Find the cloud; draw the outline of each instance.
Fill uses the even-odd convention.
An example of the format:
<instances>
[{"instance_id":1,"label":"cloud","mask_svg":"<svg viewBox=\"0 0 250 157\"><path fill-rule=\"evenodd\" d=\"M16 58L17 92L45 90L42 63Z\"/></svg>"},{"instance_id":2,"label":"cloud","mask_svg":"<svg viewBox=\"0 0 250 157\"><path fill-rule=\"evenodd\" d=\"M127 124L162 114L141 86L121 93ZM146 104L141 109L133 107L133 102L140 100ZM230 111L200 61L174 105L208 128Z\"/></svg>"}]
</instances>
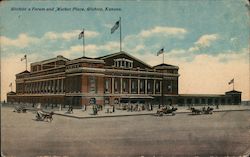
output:
<instances>
[{"instance_id":1,"label":"cloud","mask_svg":"<svg viewBox=\"0 0 250 157\"><path fill-rule=\"evenodd\" d=\"M182 54L188 58L188 52L183 49L174 49L169 52L165 53L165 63L179 66L179 71L180 75L179 82L179 92L182 94L223 94L227 91L232 90L232 87L228 85L228 81L233 78L235 78L235 89L241 91L242 91L242 98L245 100L250 100L249 89L250 85L249 78L250 78L249 69L248 50L245 48L237 52L231 52L229 53L223 52L216 56L212 56L208 54L194 54L192 60L183 59ZM141 53L131 54L152 66L162 63L162 56L157 56L149 52ZM226 62L224 61L221 60L226 60Z\"/></svg>"},{"instance_id":2,"label":"cloud","mask_svg":"<svg viewBox=\"0 0 250 157\"><path fill-rule=\"evenodd\" d=\"M40 40L38 38L30 36L24 33L21 33L16 39L12 39L4 36L0 36L1 45L6 47L7 46L12 46L20 48L24 48L30 45L31 44L36 43Z\"/></svg>"},{"instance_id":3,"label":"cloud","mask_svg":"<svg viewBox=\"0 0 250 157\"><path fill-rule=\"evenodd\" d=\"M202 36L198 39L199 40L195 42L195 45L197 45L201 47L209 47L212 42L218 39L219 35L217 34L207 34Z\"/></svg>"},{"instance_id":4,"label":"cloud","mask_svg":"<svg viewBox=\"0 0 250 157\"><path fill-rule=\"evenodd\" d=\"M112 28L113 24L104 24L103 26L110 29Z\"/></svg>"},{"instance_id":5,"label":"cloud","mask_svg":"<svg viewBox=\"0 0 250 157\"><path fill-rule=\"evenodd\" d=\"M150 37L155 35L159 35L168 36L168 35L177 36L183 35L187 33L187 30L183 28L171 27L167 27L157 26L153 28L148 30L144 30L139 33L139 37L140 36L144 38Z\"/></svg>"},{"instance_id":6,"label":"cloud","mask_svg":"<svg viewBox=\"0 0 250 157\"><path fill-rule=\"evenodd\" d=\"M195 45L191 47L187 50L190 52L193 52L198 51L203 48L210 47L212 42L213 42L219 39L219 35L217 34L204 34L206 35L202 35L194 44Z\"/></svg>"},{"instance_id":7,"label":"cloud","mask_svg":"<svg viewBox=\"0 0 250 157\"><path fill-rule=\"evenodd\" d=\"M78 39L78 36L81 31L82 30L73 30L71 31L59 33L55 32L47 32L40 38L31 36L25 33L20 33L16 39L12 39L5 36L0 36L1 46L2 44L3 48L10 47L25 48L31 45L32 44L37 44L41 42L46 42L49 40L64 40L68 41L74 39ZM94 31L85 31L85 37L88 38L93 38L99 35L99 33Z\"/></svg>"},{"instance_id":8,"label":"cloud","mask_svg":"<svg viewBox=\"0 0 250 157\"><path fill-rule=\"evenodd\" d=\"M59 33L55 32L48 32L44 34L43 38L45 39L56 40L60 39L65 40L71 40L75 38L76 40L78 37L78 36L82 30L71 30L73 31ZM85 31L84 33L85 37L89 38L93 38L99 35L99 33L94 31Z\"/></svg>"},{"instance_id":9,"label":"cloud","mask_svg":"<svg viewBox=\"0 0 250 157\"><path fill-rule=\"evenodd\" d=\"M145 39L147 39L151 37L164 37L165 39L168 38L183 38L184 36L188 31L186 29L182 28L174 27L170 27L156 26L150 29L144 30L143 30L137 34L129 35L127 35L124 39L124 43L126 43L128 45L134 45L132 46L139 44L137 43L143 44Z\"/></svg>"},{"instance_id":10,"label":"cloud","mask_svg":"<svg viewBox=\"0 0 250 157\"><path fill-rule=\"evenodd\" d=\"M1 82L1 97L2 101L5 100L6 100L6 96L7 92L10 92L10 88L9 85L12 81L13 87L13 91L16 91L15 76L16 74L24 71L25 69L25 62L23 62L20 60L23 56L23 54L17 54L11 53L11 55L1 60L1 75L2 73ZM47 59L46 56L42 56L39 54L35 53L28 55L28 65L32 62L41 61L39 60ZM28 67L28 71L30 69L29 65Z\"/></svg>"},{"instance_id":11,"label":"cloud","mask_svg":"<svg viewBox=\"0 0 250 157\"><path fill-rule=\"evenodd\" d=\"M227 53L223 52L216 56L212 56L208 54L196 54L193 56L193 60L189 61L186 60L179 56L183 55L188 57L189 56L187 51L183 49L174 49L170 51L165 53L165 63L179 66L180 67L179 71L180 75L179 80L179 92L182 94L222 94L226 91L231 90L231 86L228 85L228 81L233 78L235 78L235 89L241 91L242 91L242 97L245 101L250 99L249 95L250 93L249 86L250 88L249 79L249 62L248 58L249 53L247 47L238 51ZM25 69L25 63L20 61L24 54L19 54L17 55L13 55L8 57L2 61L2 73L4 77L2 77L2 98L6 100L6 93L10 90L9 86L10 82L13 82L13 88L15 91L15 74L19 73ZM99 46L94 44L86 45L86 52L87 56L94 57L100 56L103 51L111 49L113 47L119 48L119 43L113 42L109 42ZM134 56L148 64L153 66L162 63L162 56L157 56L146 50L142 53L137 53L137 51L131 51L130 54ZM67 57L73 59L82 56L82 45L71 46L68 50L59 51L68 55ZM31 62L39 61L44 59L48 59L47 56L42 56L34 53L28 56L29 57L28 62L33 61ZM136 49L140 49L143 48L143 45L139 45ZM58 51L57 53L53 54L54 56L59 55Z\"/></svg>"},{"instance_id":12,"label":"cloud","mask_svg":"<svg viewBox=\"0 0 250 157\"><path fill-rule=\"evenodd\" d=\"M103 54L103 52L113 52L115 50L119 51L119 42L108 42L103 45L87 44L85 47L85 52L87 56L92 57L98 57L98 56ZM81 55L83 52L83 46L81 45L73 45L75 46L71 46L68 50L64 50L55 52L55 54L59 55L59 54L72 59L78 56L82 56Z\"/></svg>"}]
</instances>

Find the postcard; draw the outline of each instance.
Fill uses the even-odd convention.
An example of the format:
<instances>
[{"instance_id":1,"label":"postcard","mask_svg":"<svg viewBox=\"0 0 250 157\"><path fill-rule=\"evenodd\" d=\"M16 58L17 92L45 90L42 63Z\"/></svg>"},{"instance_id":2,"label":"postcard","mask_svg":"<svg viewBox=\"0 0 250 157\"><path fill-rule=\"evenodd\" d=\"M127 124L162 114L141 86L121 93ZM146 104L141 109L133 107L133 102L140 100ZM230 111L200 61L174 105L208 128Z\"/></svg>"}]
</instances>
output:
<instances>
[{"instance_id":1,"label":"postcard","mask_svg":"<svg viewBox=\"0 0 250 157\"><path fill-rule=\"evenodd\" d=\"M1 95L1 157L8 157L137 157L198 156L250 156L250 78L249 27L250 5L248 0L205 0L201 1L171 0L100 1L96 0L92 1L38 1L29 0L25 1L0 1L0 9Z\"/></svg>"}]
</instances>

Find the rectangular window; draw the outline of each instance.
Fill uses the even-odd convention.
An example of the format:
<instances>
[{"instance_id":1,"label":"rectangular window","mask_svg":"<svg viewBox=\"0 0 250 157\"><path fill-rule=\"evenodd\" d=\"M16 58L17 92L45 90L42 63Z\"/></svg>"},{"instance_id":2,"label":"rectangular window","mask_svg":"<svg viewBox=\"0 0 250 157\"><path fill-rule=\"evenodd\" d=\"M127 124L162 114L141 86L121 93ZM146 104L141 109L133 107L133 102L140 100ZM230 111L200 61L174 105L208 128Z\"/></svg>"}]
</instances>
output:
<instances>
[{"instance_id":1,"label":"rectangular window","mask_svg":"<svg viewBox=\"0 0 250 157\"><path fill-rule=\"evenodd\" d=\"M96 93L96 78L93 76L89 76L89 93Z\"/></svg>"},{"instance_id":2,"label":"rectangular window","mask_svg":"<svg viewBox=\"0 0 250 157\"><path fill-rule=\"evenodd\" d=\"M144 81L142 79L140 82L140 89L142 90L144 87Z\"/></svg>"},{"instance_id":3,"label":"rectangular window","mask_svg":"<svg viewBox=\"0 0 250 157\"><path fill-rule=\"evenodd\" d=\"M132 81L132 88L134 91L135 87L135 83L136 82Z\"/></svg>"},{"instance_id":4,"label":"rectangular window","mask_svg":"<svg viewBox=\"0 0 250 157\"><path fill-rule=\"evenodd\" d=\"M105 81L105 92L109 92L110 81L111 80L107 79Z\"/></svg>"}]
</instances>

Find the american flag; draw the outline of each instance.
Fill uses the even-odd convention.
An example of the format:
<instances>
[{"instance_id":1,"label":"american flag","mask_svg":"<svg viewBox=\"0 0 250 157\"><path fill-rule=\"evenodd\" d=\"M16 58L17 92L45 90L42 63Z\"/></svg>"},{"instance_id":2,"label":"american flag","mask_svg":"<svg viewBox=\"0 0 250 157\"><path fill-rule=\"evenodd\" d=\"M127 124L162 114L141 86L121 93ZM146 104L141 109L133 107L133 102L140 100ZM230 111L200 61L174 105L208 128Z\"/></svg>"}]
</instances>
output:
<instances>
[{"instance_id":1,"label":"american flag","mask_svg":"<svg viewBox=\"0 0 250 157\"><path fill-rule=\"evenodd\" d=\"M119 28L120 22L121 21L117 21L113 27L111 29L111 34L114 33L117 28Z\"/></svg>"},{"instance_id":2,"label":"american flag","mask_svg":"<svg viewBox=\"0 0 250 157\"><path fill-rule=\"evenodd\" d=\"M79 38L77 39L80 39L84 37L84 30L79 34Z\"/></svg>"},{"instance_id":3,"label":"american flag","mask_svg":"<svg viewBox=\"0 0 250 157\"><path fill-rule=\"evenodd\" d=\"M27 57L25 54L23 58L21 58L21 61L25 60Z\"/></svg>"},{"instance_id":4,"label":"american flag","mask_svg":"<svg viewBox=\"0 0 250 157\"><path fill-rule=\"evenodd\" d=\"M164 52L164 48L163 48L157 52L157 56L158 56Z\"/></svg>"},{"instance_id":5,"label":"american flag","mask_svg":"<svg viewBox=\"0 0 250 157\"><path fill-rule=\"evenodd\" d=\"M234 77L232 80L228 82L229 85L233 83L234 83Z\"/></svg>"}]
</instances>

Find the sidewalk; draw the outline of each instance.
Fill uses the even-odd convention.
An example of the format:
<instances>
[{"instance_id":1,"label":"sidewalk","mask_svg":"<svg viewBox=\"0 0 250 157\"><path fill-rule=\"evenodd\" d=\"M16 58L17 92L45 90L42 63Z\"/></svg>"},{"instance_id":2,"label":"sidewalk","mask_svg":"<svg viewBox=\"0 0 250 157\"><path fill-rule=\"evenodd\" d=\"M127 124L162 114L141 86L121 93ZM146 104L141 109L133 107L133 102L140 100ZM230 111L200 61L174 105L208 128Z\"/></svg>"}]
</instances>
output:
<instances>
[{"instance_id":1,"label":"sidewalk","mask_svg":"<svg viewBox=\"0 0 250 157\"><path fill-rule=\"evenodd\" d=\"M53 111L56 115L64 116L68 117L81 119L88 118L95 118L114 117L132 116L151 115L155 115L158 109L158 107L156 107L152 110L154 111L145 111L147 110L141 111L134 111L132 112L124 110L115 110L115 112L111 113L107 113L107 109L106 108L100 111L99 110L97 115L93 115L93 111L92 108L89 107L86 112L80 109L74 109L72 114L67 113L67 109L64 109L60 111L58 109L49 110L51 109L44 109L45 112L49 112ZM224 106L219 106L219 110L218 108L217 110L215 106L211 106L214 108L214 112L219 112L238 111L250 111L250 106L236 105L222 105ZM191 113L187 106L183 106L185 107L178 107L178 110L175 112L176 114ZM196 106L195 108L201 109L203 107L201 106Z\"/></svg>"}]
</instances>

